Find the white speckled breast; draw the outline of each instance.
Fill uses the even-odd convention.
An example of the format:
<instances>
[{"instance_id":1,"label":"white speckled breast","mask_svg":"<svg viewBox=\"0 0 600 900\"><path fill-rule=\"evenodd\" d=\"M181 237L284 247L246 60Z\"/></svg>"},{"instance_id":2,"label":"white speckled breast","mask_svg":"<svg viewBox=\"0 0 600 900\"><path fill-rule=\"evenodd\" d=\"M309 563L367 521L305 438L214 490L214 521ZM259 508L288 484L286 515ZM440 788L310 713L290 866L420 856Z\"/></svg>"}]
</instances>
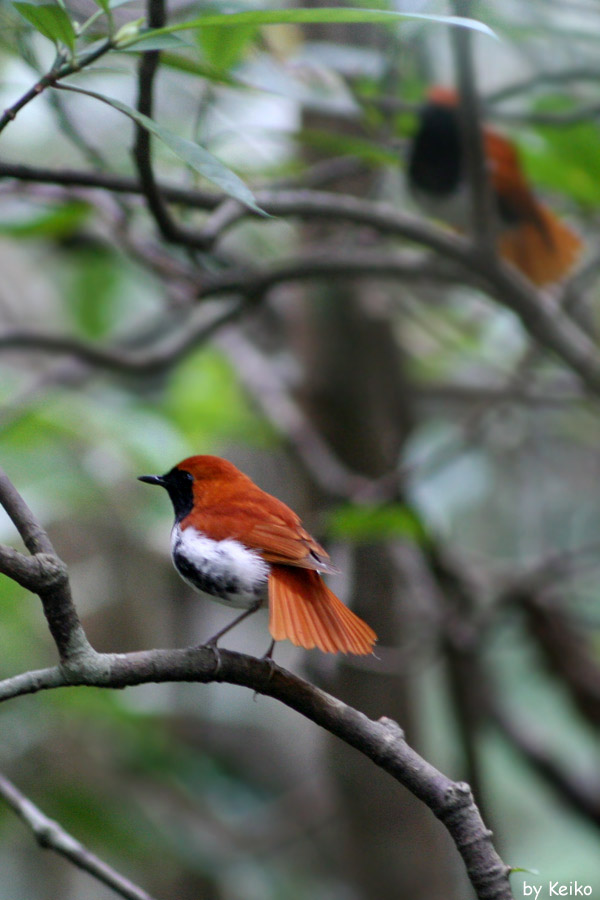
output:
<instances>
[{"instance_id":1,"label":"white speckled breast","mask_svg":"<svg viewBox=\"0 0 600 900\"><path fill-rule=\"evenodd\" d=\"M215 541L192 527L182 529L177 523L173 528L171 536L171 549L174 565L181 577L193 588L226 605L236 608L249 608L258 602L267 603L267 586L270 567L257 552L246 547L237 540L231 539Z\"/></svg>"}]
</instances>

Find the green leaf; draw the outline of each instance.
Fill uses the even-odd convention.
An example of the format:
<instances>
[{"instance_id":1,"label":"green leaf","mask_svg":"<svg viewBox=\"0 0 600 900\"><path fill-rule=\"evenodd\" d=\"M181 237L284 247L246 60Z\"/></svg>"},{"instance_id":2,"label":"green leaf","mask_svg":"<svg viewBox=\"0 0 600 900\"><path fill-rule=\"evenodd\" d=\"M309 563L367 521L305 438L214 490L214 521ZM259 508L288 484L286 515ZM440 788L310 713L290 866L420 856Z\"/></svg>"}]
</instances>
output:
<instances>
[{"instance_id":1,"label":"green leaf","mask_svg":"<svg viewBox=\"0 0 600 900\"><path fill-rule=\"evenodd\" d=\"M95 0L97 6L99 6L105 13L109 13L110 5L109 0Z\"/></svg>"},{"instance_id":2,"label":"green leaf","mask_svg":"<svg viewBox=\"0 0 600 900\"><path fill-rule=\"evenodd\" d=\"M190 44L185 42L180 38L175 35L165 34L167 35L159 35L144 42L143 47L131 46L127 43L123 49L131 53L148 52L154 50L177 50L188 49Z\"/></svg>"},{"instance_id":3,"label":"green leaf","mask_svg":"<svg viewBox=\"0 0 600 900\"><path fill-rule=\"evenodd\" d=\"M222 36L217 29L200 29L198 39L207 63L219 70L228 71L241 60L248 46L254 38L258 30L256 26L250 25L238 25L229 29L227 33L227 40L223 41Z\"/></svg>"},{"instance_id":4,"label":"green leaf","mask_svg":"<svg viewBox=\"0 0 600 900\"><path fill-rule=\"evenodd\" d=\"M88 216L90 211L89 205L81 202L72 202L26 219L15 221L0 221L0 235L22 238L51 238L58 239L70 236L77 230Z\"/></svg>"},{"instance_id":5,"label":"green leaf","mask_svg":"<svg viewBox=\"0 0 600 900\"><path fill-rule=\"evenodd\" d=\"M94 246L80 249L71 262L69 283L64 293L65 303L71 314L78 331L87 337L94 339L102 338L109 333L115 319L115 312L121 273L116 255L105 248Z\"/></svg>"},{"instance_id":6,"label":"green leaf","mask_svg":"<svg viewBox=\"0 0 600 900\"><path fill-rule=\"evenodd\" d=\"M179 432L190 446L213 446L217 443L243 440L262 445L268 444L272 439L267 426L251 407L227 361L214 349L202 347L179 365L173 373L161 402L165 415L177 426Z\"/></svg>"},{"instance_id":7,"label":"green leaf","mask_svg":"<svg viewBox=\"0 0 600 900\"><path fill-rule=\"evenodd\" d=\"M540 125L528 132L521 130L519 135L521 155L525 161L527 171L536 183L543 187L566 194L586 209L594 210L600 202L600 159L597 149L600 133L596 121L586 120L557 126ZM576 108L573 103L559 96L549 96L534 105L535 112L567 114Z\"/></svg>"},{"instance_id":8,"label":"green leaf","mask_svg":"<svg viewBox=\"0 0 600 900\"><path fill-rule=\"evenodd\" d=\"M426 537L422 524L411 509L403 504L390 504L376 505L343 505L332 513L327 524L328 534L335 539L342 539L362 543L391 539L405 538L423 545Z\"/></svg>"},{"instance_id":9,"label":"green leaf","mask_svg":"<svg viewBox=\"0 0 600 900\"><path fill-rule=\"evenodd\" d=\"M257 27L280 24L353 23L357 24L374 23L391 25L404 21L418 20L447 25L457 25L473 29L492 37L496 38L495 33L484 24L471 19L454 16L441 16L413 13L401 13L384 10L342 8L303 8L276 10L253 10L227 14L207 14L188 21L148 31L132 38L131 43L139 42L156 35L201 28L250 26Z\"/></svg>"},{"instance_id":10,"label":"green leaf","mask_svg":"<svg viewBox=\"0 0 600 900\"><path fill-rule=\"evenodd\" d=\"M257 204L252 192L240 178L209 152L197 144L177 135L126 104L98 93L69 85L62 84L61 89L83 94L103 102L124 114L151 133L168 146L180 159L208 180L220 187L223 191L261 215L268 216Z\"/></svg>"},{"instance_id":11,"label":"green leaf","mask_svg":"<svg viewBox=\"0 0 600 900\"><path fill-rule=\"evenodd\" d=\"M60 6L52 4L37 5L24 2L14 2L15 9L41 34L57 44L61 43L66 45L73 51L75 47L76 35L73 25L68 15Z\"/></svg>"},{"instance_id":12,"label":"green leaf","mask_svg":"<svg viewBox=\"0 0 600 900\"><path fill-rule=\"evenodd\" d=\"M195 75L213 83L224 84L231 87L235 87L240 90L250 90L251 86L221 70L187 55L166 52L161 55L161 61L162 65L179 71ZM133 47L130 52L139 52L139 48ZM144 50L147 48L144 42Z\"/></svg>"}]
</instances>

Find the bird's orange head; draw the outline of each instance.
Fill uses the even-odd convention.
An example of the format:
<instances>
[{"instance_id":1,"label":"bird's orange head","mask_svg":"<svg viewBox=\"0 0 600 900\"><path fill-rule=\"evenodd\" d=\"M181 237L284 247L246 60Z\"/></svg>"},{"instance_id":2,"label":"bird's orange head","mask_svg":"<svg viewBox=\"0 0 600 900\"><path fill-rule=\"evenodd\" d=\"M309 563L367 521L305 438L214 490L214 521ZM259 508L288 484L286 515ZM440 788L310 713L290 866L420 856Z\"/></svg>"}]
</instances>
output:
<instances>
[{"instance_id":1,"label":"bird's orange head","mask_svg":"<svg viewBox=\"0 0 600 900\"><path fill-rule=\"evenodd\" d=\"M193 511L219 501L224 501L233 493L248 488L255 488L252 481L227 460L212 455L196 455L184 459L164 475L152 475L140 476L138 480L163 487L167 490L174 507L176 520L181 521Z\"/></svg>"},{"instance_id":2,"label":"bird's orange head","mask_svg":"<svg viewBox=\"0 0 600 900\"><path fill-rule=\"evenodd\" d=\"M455 108L458 104L458 95L455 89L447 86L435 85L430 88L427 93L427 102L438 106L442 106Z\"/></svg>"}]
</instances>

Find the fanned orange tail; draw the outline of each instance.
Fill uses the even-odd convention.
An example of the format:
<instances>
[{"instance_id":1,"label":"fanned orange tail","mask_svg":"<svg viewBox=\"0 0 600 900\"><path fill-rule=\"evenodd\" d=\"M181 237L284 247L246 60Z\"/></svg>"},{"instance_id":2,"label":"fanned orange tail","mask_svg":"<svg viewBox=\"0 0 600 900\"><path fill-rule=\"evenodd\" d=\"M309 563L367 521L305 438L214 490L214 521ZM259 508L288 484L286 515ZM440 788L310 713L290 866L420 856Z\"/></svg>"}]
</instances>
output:
<instances>
[{"instance_id":1,"label":"fanned orange tail","mask_svg":"<svg viewBox=\"0 0 600 900\"><path fill-rule=\"evenodd\" d=\"M273 565L271 571L269 582L270 633L276 641L288 639L294 644L309 649L316 647L325 652L338 652L364 655L372 653L377 637L373 630L338 599L316 571Z\"/></svg>"},{"instance_id":2,"label":"fanned orange tail","mask_svg":"<svg viewBox=\"0 0 600 900\"><path fill-rule=\"evenodd\" d=\"M497 247L503 258L510 262L518 269L534 284L540 286L558 281L565 276L574 265L582 249L582 240L574 231L545 206L536 202L535 218L524 220L501 234Z\"/></svg>"}]
</instances>

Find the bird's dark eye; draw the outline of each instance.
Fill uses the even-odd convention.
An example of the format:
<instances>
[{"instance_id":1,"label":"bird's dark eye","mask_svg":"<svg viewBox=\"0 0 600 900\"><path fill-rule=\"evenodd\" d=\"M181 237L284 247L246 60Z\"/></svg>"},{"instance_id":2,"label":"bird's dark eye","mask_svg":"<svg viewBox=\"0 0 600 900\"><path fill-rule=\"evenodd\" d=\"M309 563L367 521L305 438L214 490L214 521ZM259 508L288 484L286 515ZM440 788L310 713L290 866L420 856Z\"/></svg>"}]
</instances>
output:
<instances>
[{"instance_id":1,"label":"bird's dark eye","mask_svg":"<svg viewBox=\"0 0 600 900\"><path fill-rule=\"evenodd\" d=\"M187 472L185 472L186 480L189 482L193 482L193 476L191 473Z\"/></svg>"}]
</instances>

